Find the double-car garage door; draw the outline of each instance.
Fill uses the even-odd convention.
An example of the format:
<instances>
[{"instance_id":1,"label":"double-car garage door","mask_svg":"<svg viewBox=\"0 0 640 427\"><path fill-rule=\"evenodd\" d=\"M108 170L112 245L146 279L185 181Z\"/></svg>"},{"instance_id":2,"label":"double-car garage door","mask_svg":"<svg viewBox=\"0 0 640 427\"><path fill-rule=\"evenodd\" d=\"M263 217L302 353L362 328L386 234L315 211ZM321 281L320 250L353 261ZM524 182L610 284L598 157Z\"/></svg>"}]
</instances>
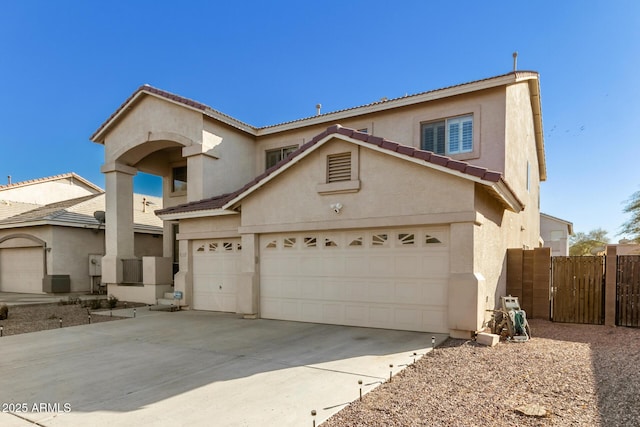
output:
<instances>
[{"instance_id":1,"label":"double-car garage door","mask_svg":"<svg viewBox=\"0 0 640 427\"><path fill-rule=\"evenodd\" d=\"M394 329L437 332L447 332L449 260L448 228L412 228L338 232L319 232L268 234L261 236L259 252L260 266L260 312L262 318ZM240 239L220 239L194 242L194 309L235 312L236 285L240 272Z\"/></svg>"}]
</instances>

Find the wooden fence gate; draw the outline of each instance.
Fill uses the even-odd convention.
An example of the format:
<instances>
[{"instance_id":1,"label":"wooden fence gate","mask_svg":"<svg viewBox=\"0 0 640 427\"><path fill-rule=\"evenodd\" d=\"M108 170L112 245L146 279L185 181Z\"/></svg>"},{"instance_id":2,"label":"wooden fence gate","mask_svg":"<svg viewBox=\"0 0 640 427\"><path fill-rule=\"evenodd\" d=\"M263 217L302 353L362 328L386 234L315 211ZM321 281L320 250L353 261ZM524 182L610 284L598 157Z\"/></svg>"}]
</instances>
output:
<instances>
[{"instance_id":1,"label":"wooden fence gate","mask_svg":"<svg viewBox=\"0 0 640 427\"><path fill-rule=\"evenodd\" d=\"M624 256L618 256L617 263L616 306L616 324L620 326L640 327L640 256L636 255L626 255Z\"/></svg>"},{"instance_id":2,"label":"wooden fence gate","mask_svg":"<svg viewBox=\"0 0 640 427\"><path fill-rule=\"evenodd\" d=\"M599 256L589 257L558 257L552 257L552 273L551 312L553 321L558 322L596 324L604 324L604 264L604 257Z\"/></svg>"}]
</instances>

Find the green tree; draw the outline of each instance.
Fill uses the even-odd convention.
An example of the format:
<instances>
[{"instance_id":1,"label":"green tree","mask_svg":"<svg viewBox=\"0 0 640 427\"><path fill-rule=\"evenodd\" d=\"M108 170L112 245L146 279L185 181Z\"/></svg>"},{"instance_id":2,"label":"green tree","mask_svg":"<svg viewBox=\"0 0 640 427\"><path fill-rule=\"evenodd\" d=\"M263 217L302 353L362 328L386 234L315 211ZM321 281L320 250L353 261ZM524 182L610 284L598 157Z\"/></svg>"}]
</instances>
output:
<instances>
[{"instance_id":1,"label":"green tree","mask_svg":"<svg viewBox=\"0 0 640 427\"><path fill-rule=\"evenodd\" d=\"M627 203L623 210L624 213L631 214L631 218L622 225L620 235L624 234L637 243L640 243L640 191L636 191L627 201Z\"/></svg>"},{"instance_id":2,"label":"green tree","mask_svg":"<svg viewBox=\"0 0 640 427\"><path fill-rule=\"evenodd\" d=\"M607 231L600 228L589 231L589 233L578 232L571 236L570 237L570 242L569 255L576 256L593 255L592 252L593 249L602 247L609 243L609 239L607 235Z\"/></svg>"}]
</instances>

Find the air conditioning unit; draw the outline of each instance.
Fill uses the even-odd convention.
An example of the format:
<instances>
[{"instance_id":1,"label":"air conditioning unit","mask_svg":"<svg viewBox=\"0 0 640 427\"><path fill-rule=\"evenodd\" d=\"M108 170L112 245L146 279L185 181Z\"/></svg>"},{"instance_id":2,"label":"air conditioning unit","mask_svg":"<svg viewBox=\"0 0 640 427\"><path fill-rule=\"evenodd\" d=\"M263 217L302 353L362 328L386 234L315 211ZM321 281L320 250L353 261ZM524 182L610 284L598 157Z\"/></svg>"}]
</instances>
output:
<instances>
[{"instance_id":1,"label":"air conditioning unit","mask_svg":"<svg viewBox=\"0 0 640 427\"><path fill-rule=\"evenodd\" d=\"M103 255L97 254L90 254L89 257L89 275L92 276L101 276L101 262Z\"/></svg>"}]
</instances>

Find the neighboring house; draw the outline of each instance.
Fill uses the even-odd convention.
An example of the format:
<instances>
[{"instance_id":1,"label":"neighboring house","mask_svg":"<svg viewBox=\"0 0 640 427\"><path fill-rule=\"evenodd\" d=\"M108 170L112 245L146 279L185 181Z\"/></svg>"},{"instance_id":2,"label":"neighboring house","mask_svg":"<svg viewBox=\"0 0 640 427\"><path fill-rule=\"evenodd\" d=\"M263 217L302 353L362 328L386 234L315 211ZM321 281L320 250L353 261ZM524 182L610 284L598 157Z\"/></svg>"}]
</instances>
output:
<instances>
[{"instance_id":1,"label":"neighboring house","mask_svg":"<svg viewBox=\"0 0 640 427\"><path fill-rule=\"evenodd\" d=\"M105 210L105 195L102 189L73 173L0 186L0 292L38 293L49 292L85 292L98 289L100 282L100 261L105 252L104 227L94 216L94 212ZM162 223L150 209L161 207L162 199L135 194L132 199L136 201L132 205L135 236L135 254L139 256L156 256L162 253Z\"/></svg>"},{"instance_id":2,"label":"neighboring house","mask_svg":"<svg viewBox=\"0 0 640 427\"><path fill-rule=\"evenodd\" d=\"M569 256L569 236L573 235L573 224L568 221L542 213L540 213L540 233L541 237L544 242L544 247L548 247L551 248L551 256Z\"/></svg>"},{"instance_id":3,"label":"neighboring house","mask_svg":"<svg viewBox=\"0 0 640 427\"><path fill-rule=\"evenodd\" d=\"M493 308L506 289L506 249L532 248L540 245L539 184L546 174L538 73L522 71L266 127L253 127L205 105L146 85L134 92L90 138L104 146L107 201L107 227L107 252L103 262L103 277L111 293L126 299L130 288L126 286L121 260L131 257L132 226L125 215L131 208L132 177L139 171L163 176L163 209L156 212L164 222L164 260L180 260L174 284L182 303L192 309L231 312L254 317L419 331L442 332L463 338L482 328L487 309Z\"/></svg>"}]
</instances>

